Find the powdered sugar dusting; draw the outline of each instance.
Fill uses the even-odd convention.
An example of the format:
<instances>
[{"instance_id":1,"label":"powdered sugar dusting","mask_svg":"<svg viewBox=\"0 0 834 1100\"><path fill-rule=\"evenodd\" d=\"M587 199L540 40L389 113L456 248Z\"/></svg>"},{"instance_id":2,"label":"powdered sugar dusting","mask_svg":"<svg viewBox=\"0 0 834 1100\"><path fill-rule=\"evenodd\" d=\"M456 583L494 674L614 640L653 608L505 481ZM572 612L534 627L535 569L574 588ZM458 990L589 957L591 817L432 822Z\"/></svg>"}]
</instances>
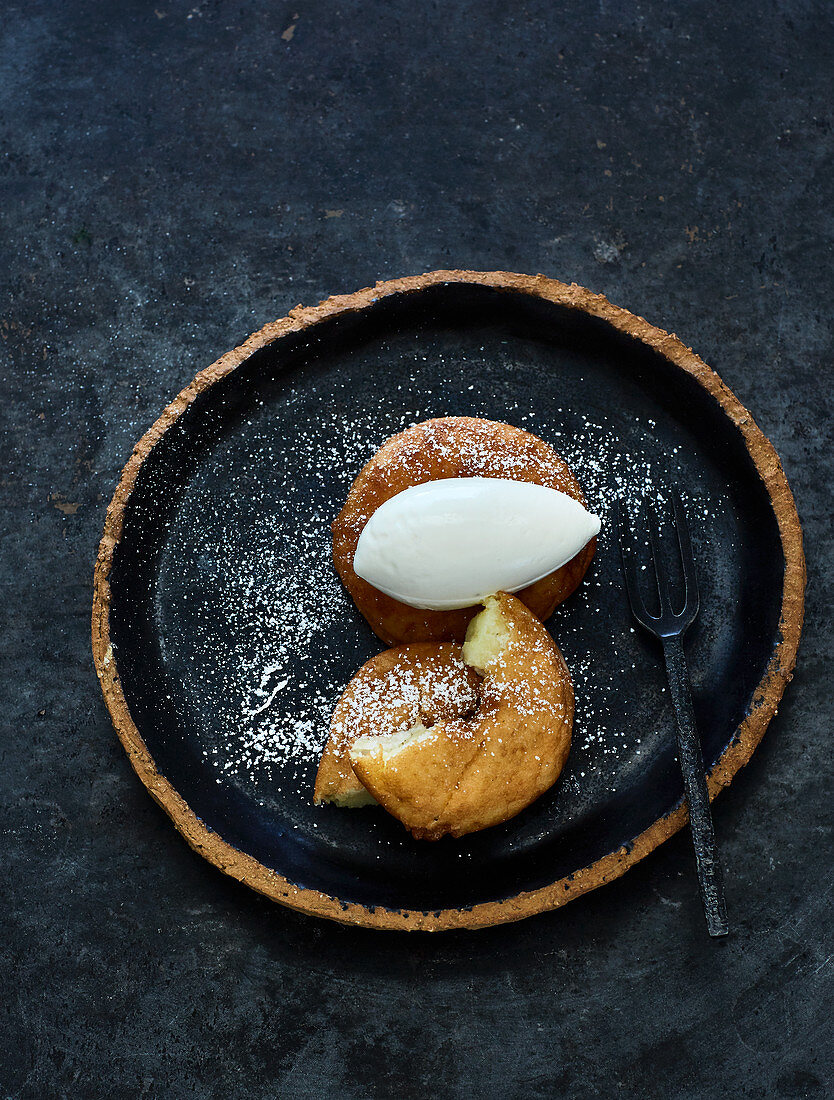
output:
<instances>
[{"instance_id":1,"label":"powdered sugar dusting","mask_svg":"<svg viewBox=\"0 0 834 1100\"><path fill-rule=\"evenodd\" d=\"M167 551L171 569L201 571L202 600L193 610L197 662L191 671L220 718L225 740L205 749L205 761L221 783L225 778L265 783L279 767L284 785L290 776L301 800L311 802L312 780L336 704L350 677L370 654L366 637L357 642L352 668L344 653L359 635L352 608L333 568L330 526L359 470L389 436L418 420L447 413L441 399L431 398L409 407L380 402L378 409L353 411L348 400L334 413L332 386L293 409L293 440L277 440L256 414L229 454L220 449L214 460L233 470L228 512L208 491L191 506L211 509L210 523L181 525L190 542L174 533ZM575 474L591 509L604 519L597 558L611 550L611 505L645 495L663 498L681 473L675 448L659 460L654 421L636 419L629 426L629 449L623 447L621 423L604 415L583 415L564 408L546 416L510 403L499 417L540 436L560 453ZM603 673L588 659L586 632L596 616L604 619L612 598L622 603L623 595L612 571L594 566L576 594L557 611L549 626L571 669L576 697L574 740L567 784L581 784L584 755L639 753L641 731L618 726L610 704L629 682L627 663ZM691 519L707 518L716 504L690 484L683 496ZM217 661L218 621L223 623L227 654ZM473 407L454 413L497 417L473 399ZM281 400L292 406L299 396L290 389Z\"/></svg>"},{"instance_id":2,"label":"powdered sugar dusting","mask_svg":"<svg viewBox=\"0 0 834 1100\"><path fill-rule=\"evenodd\" d=\"M339 749L346 748L357 736L388 735L406 730L418 724L430 726L439 722L462 717L474 711L479 703L479 678L462 660L459 647L449 646L443 655L427 657L406 652L401 653L398 660L383 667L373 663L354 679L336 711L333 726L334 744Z\"/></svg>"},{"instance_id":3,"label":"powdered sugar dusting","mask_svg":"<svg viewBox=\"0 0 834 1100\"><path fill-rule=\"evenodd\" d=\"M317 761L328 732L332 711L347 682L335 652L345 637L348 599L333 568L330 523L340 503L324 510L316 502L336 475L336 492L345 494L356 471L391 430L368 415L331 421L328 434L315 419L300 425L293 442L292 464L269 431L259 432L255 423L246 438L246 449L215 460L231 462L234 498L217 504L212 495L193 491L194 507L205 509L200 522L177 526L167 549L167 570L182 573L199 571L203 601L189 611L195 620L192 639L197 659L189 672L210 698L226 733L225 741L206 750L207 762L216 769L218 783L225 775L264 779L276 764L298 777L300 793L307 785L311 763ZM218 623L222 623L225 653L218 662ZM299 481L299 466L310 478L306 484ZM264 501L273 503L264 518Z\"/></svg>"}]
</instances>

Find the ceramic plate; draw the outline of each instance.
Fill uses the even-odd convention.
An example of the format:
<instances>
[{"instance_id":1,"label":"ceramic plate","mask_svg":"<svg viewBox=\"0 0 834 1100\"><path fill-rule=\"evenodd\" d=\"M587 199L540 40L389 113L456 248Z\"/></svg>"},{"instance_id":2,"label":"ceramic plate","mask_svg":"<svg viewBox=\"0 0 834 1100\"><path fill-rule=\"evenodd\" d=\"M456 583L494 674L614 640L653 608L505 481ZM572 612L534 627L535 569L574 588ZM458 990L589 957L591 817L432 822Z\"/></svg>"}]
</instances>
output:
<instances>
[{"instance_id":1,"label":"ceramic plate","mask_svg":"<svg viewBox=\"0 0 834 1100\"><path fill-rule=\"evenodd\" d=\"M554 907L620 874L685 822L672 718L657 644L632 628L610 523L612 501L667 497L671 484L681 488L690 519L701 587L701 615L687 637L694 700L714 795L748 759L773 713L793 667L801 627L804 577L800 527L778 457L750 417L709 368L675 338L575 285L503 273L440 272L392 282L290 313L199 374L133 451L110 508L97 565L93 633L96 666L113 720L137 773L192 846L221 869L286 905L343 921L376 927L433 929L486 926ZM558 785L514 820L458 841L417 842L378 807L355 811L311 804L313 778L333 706L352 674L382 646L356 611L333 570L329 527L358 471L385 439L411 422L442 415L473 415L510 422L545 438L570 462L604 528L586 581L547 623L575 678L577 714L569 762Z\"/></svg>"}]
</instances>

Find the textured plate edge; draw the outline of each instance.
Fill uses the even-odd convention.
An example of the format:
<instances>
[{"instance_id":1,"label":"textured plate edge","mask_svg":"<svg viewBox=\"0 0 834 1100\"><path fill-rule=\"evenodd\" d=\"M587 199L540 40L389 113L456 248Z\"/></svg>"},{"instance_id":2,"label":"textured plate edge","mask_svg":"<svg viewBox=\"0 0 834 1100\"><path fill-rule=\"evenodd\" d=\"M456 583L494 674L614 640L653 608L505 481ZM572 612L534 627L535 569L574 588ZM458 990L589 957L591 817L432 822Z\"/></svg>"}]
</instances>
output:
<instances>
[{"instance_id":1,"label":"textured plate edge","mask_svg":"<svg viewBox=\"0 0 834 1100\"><path fill-rule=\"evenodd\" d=\"M161 775L127 707L110 641L110 576L115 548L121 536L126 507L140 468L164 433L202 392L235 369L254 352L288 334L302 331L337 316L360 311L383 297L418 292L432 286L455 283L480 285L527 294L601 319L623 334L636 338L695 379L715 400L743 435L748 452L768 494L777 522L785 561L779 639L747 714L708 778L711 800L751 758L776 710L794 670L803 621L806 575L801 526L790 488L776 450L747 411L718 375L679 339L587 289L545 277L495 271L440 270L421 275L385 281L347 295L334 296L313 307L297 306L286 317L268 324L204 370L172 401L132 450L108 508L95 567L92 618L92 645L95 668L113 725L137 775L192 849L221 871L285 906L343 923L377 929L434 931L491 927L553 909L616 878L677 832L688 820L684 804L659 819L627 845L553 884L502 901L482 903L470 908L431 911L395 910L349 903L294 884L231 845L203 823L165 777Z\"/></svg>"}]
</instances>

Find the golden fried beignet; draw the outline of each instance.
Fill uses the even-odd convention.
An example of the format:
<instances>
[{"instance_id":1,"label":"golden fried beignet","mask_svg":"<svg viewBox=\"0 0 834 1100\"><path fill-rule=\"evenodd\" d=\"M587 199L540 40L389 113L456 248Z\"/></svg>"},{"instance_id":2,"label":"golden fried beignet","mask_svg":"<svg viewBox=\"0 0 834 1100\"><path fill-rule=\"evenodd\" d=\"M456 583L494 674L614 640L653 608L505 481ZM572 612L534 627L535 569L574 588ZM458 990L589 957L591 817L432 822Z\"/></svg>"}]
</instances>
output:
<instances>
[{"instance_id":1,"label":"golden fried beignet","mask_svg":"<svg viewBox=\"0 0 834 1100\"><path fill-rule=\"evenodd\" d=\"M559 776L569 751L574 705L572 683L562 655L543 626L519 600L501 592L485 601L485 609L470 624L462 653L454 646L416 645L389 650L362 667L336 708L339 721L324 752L315 797L355 805L362 796L360 786L418 838L435 839L447 834L459 836L500 823L516 815L549 788ZM415 664L435 661L434 674L447 670L440 680L452 688L436 691L434 705L409 707L412 689L400 690L400 684L412 684ZM345 714L360 708L363 696L374 700L372 719L345 723Z\"/></svg>"},{"instance_id":2,"label":"golden fried beignet","mask_svg":"<svg viewBox=\"0 0 834 1100\"><path fill-rule=\"evenodd\" d=\"M344 506L332 525L334 564L343 582L375 633L388 645L424 641L461 641L478 607L439 611L413 608L384 593L356 575L353 564L359 538L370 517L386 500L415 485L448 478L485 477L533 482L564 493L585 504L579 484L565 462L546 442L519 428L488 420L466 417L450 417L431 420L410 427L387 441L360 472L349 492ZM593 558L596 542L593 538L570 562L515 594L541 621L549 617L558 605L576 589Z\"/></svg>"}]
</instances>

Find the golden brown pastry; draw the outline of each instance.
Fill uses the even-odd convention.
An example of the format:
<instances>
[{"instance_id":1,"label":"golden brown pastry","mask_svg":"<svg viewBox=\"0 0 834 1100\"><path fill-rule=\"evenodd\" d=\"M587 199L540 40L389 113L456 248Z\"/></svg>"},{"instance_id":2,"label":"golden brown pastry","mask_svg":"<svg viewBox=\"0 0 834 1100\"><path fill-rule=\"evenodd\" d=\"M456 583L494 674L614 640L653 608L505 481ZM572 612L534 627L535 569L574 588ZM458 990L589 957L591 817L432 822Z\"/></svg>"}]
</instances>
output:
<instances>
[{"instance_id":1,"label":"golden brown pastry","mask_svg":"<svg viewBox=\"0 0 834 1100\"><path fill-rule=\"evenodd\" d=\"M519 813L553 784L563 768L570 745L574 700L570 675L558 649L543 626L519 600L502 592L486 601L485 609L470 623L464 647L419 645L391 649L363 666L339 703L316 783L316 799L362 805L362 790L400 820L416 838L435 839L447 834L459 836L500 823ZM361 709L364 700L372 700L371 717Z\"/></svg>"},{"instance_id":2,"label":"golden brown pastry","mask_svg":"<svg viewBox=\"0 0 834 1100\"><path fill-rule=\"evenodd\" d=\"M370 804L375 801L354 774L349 757L350 746L358 737L397 734L420 724L430 725L472 713L478 707L480 676L462 660L462 646L451 643L419 643L384 651L366 662L351 680L336 706L331 723L330 735L321 757L314 788L314 802L329 801L341 806L354 807Z\"/></svg>"},{"instance_id":3,"label":"golden brown pastry","mask_svg":"<svg viewBox=\"0 0 834 1100\"><path fill-rule=\"evenodd\" d=\"M546 442L519 428L488 420L466 417L448 417L426 421L408 428L386 442L360 472L349 492L344 506L332 525L334 564L343 582L375 633L388 645L424 641L463 641L467 626L479 608L440 611L415 609L380 591L356 575L352 564L361 532L372 515L386 500L415 485L446 478L487 477L533 482L565 493L585 504L579 484L565 462ZM542 621L577 588L593 557L597 540L592 539L570 562L515 595Z\"/></svg>"}]
</instances>

